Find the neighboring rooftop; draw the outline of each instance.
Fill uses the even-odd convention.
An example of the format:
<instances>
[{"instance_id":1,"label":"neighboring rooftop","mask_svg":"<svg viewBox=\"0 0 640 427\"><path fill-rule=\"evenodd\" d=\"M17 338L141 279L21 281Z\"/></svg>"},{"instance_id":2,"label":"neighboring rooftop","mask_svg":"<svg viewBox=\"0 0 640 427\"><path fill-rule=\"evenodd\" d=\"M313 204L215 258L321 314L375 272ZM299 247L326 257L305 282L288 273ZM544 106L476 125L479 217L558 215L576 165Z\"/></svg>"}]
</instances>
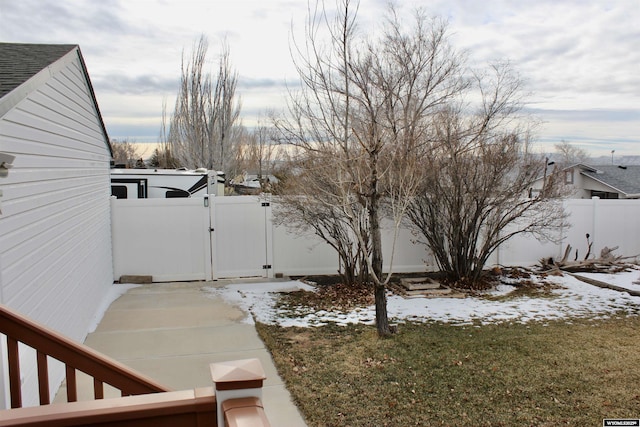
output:
<instances>
[{"instance_id":1,"label":"neighboring rooftop","mask_svg":"<svg viewBox=\"0 0 640 427\"><path fill-rule=\"evenodd\" d=\"M76 47L77 45L24 44L19 43L0 43L0 98L9 93L48 66L56 61Z\"/></svg>"},{"instance_id":2,"label":"neighboring rooftop","mask_svg":"<svg viewBox=\"0 0 640 427\"><path fill-rule=\"evenodd\" d=\"M584 175L608 185L628 195L636 195L640 194L640 165L619 166L613 165L598 165L593 166L589 169L584 169L580 172Z\"/></svg>"}]
</instances>

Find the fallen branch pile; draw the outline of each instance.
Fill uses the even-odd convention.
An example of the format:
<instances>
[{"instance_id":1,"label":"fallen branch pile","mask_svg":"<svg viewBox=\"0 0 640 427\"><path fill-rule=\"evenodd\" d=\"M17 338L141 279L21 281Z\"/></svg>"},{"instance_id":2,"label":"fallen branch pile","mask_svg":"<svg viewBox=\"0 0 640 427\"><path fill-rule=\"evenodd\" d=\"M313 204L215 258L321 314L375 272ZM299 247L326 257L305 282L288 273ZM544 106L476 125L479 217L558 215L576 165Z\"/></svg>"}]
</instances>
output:
<instances>
[{"instance_id":1,"label":"fallen branch pile","mask_svg":"<svg viewBox=\"0 0 640 427\"><path fill-rule=\"evenodd\" d=\"M614 255L614 251L618 249L618 246L610 248L605 246L601 251L599 258L590 258L593 242L589 240L590 236L586 234L588 246L587 252L583 260L578 260L578 252L576 249L574 260L569 259L572 252L572 247L568 244L561 260L555 260L552 258L548 258L540 260L542 267L546 270L561 270L569 272L611 272L611 270L625 270L629 265L624 261L636 258L638 256L630 256L626 257Z\"/></svg>"}]
</instances>

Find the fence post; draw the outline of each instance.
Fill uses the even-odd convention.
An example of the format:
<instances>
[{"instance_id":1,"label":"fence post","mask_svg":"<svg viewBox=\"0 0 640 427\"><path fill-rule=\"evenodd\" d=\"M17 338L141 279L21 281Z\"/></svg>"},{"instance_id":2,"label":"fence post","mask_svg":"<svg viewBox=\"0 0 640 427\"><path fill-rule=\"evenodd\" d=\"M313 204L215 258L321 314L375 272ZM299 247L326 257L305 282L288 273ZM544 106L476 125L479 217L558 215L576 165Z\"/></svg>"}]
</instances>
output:
<instances>
[{"instance_id":1,"label":"fence post","mask_svg":"<svg viewBox=\"0 0 640 427\"><path fill-rule=\"evenodd\" d=\"M265 207L265 243L266 265L271 267L266 269L266 278L273 278L276 266L274 265L273 252L273 217L272 204L273 204L270 193L263 193L261 196L267 204Z\"/></svg>"},{"instance_id":2,"label":"fence post","mask_svg":"<svg viewBox=\"0 0 640 427\"><path fill-rule=\"evenodd\" d=\"M592 199L592 227L591 238L592 248L597 248L596 242L597 236L596 232L598 219L597 216L600 198L597 196L593 196Z\"/></svg>"},{"instance_id":3,"label":"fence post","mask_svg":"<svg viewBox=\"0 0 640 427\"><path fill-rule=\"evenodd\" d=\"M563 245L566 239L568 242L568 233L565 229L565 222L564 219L561 223L559 233L559 238L557 246L557 251L556 258L561 259L563 251ZM569 218L571 215L571 213L567 214L567 212L569 209L569 204L566 199L561 200L563 212ZM567 221L568 224L568 219Z\"/></svg>"},{"instance_id":4,"label":"fence post","mask_svg":"<svg viewBox=\"0 0 640 427\"><path fill-rule=\"evenodd\" d=\"M223 403L230 399L248 398L253 397L262 400L262 390L263 382L266 378L262 365L258 359L247 359L242 360L218 363L214 363L210 365L211 376L213 381L216 395L217 413L218 427L225 427Z\"/></svg>"}]
</instances>

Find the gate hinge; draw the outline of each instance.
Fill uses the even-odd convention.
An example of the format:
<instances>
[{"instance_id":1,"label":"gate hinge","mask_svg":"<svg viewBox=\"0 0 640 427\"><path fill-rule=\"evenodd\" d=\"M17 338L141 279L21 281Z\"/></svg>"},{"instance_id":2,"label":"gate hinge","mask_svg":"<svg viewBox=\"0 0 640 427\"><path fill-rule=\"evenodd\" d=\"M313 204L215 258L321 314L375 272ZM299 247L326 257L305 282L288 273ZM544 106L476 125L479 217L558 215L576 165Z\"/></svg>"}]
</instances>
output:
<instances>
[{"instance_id":1,"label":"gate hinge","mask_svg":"<svg viewBox=\"0 0 640 427\"><path fill-rule=\"evenodd\" d=\"M262 202L261 206L264 207L266 207L270 206L270 202Z\"/></svg>"},{"instance_id":2,"label":"gate hinge","mask_svg":"<svg viewBox=\"0 0 640 427\"><path fill-rule=\"evenodd\" d=\"M271 269L272 267L272 265L268 264L266 264L261 267L264 269Z\"/></svg>"}]
</instances>

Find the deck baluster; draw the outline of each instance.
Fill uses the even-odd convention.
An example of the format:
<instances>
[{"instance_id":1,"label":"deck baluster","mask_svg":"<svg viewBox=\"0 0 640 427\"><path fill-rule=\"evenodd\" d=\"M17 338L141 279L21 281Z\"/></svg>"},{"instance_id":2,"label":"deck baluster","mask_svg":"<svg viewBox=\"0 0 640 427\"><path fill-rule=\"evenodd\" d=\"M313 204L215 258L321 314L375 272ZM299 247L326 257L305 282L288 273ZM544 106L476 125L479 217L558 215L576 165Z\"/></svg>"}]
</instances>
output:
<instances>
[{"instance_id":1,"label":"deck baluster","mask_svg":"<svg viewBox=\"0 0 640 427\"><path fill-rule=\"evenodd\" d=\"M11 400L11 408L18 408L22 407L21 385L19 357L18 340L7 336L8 365Z\"/></svg>"},{"instance_id":2,"label":"deck baluster","mask_svg":"<svg viewBox=\"0 0 640 427\"><path fill-rule=\"evenodd\" d=\"M49 381L48 368L47 355L41 351L37 351L37 361L38 379L39 391L40 405L48 405L50 402Z\"/></svg>"},{"instance_id":3,"label":"deck baluster","mask_svg":"<svg viewBox=\"0 0 640 427\"><path fill-rule=\"evenodd\" d=\"M77 402L77 391L76 374L76 370L68 365L66 365L66 372L67 402Z\"/></svg>"},{"instance_id":4,"label":"deck baluster","mask_svg":"<svg viewBox=\"0 0 640 427\"><path fill-rule=\"evenodd\" d=\"M97 399L104 399L104 383L98 379L94 378L93 380L94 384L94 398Z\"/></svg>"}]
</instances>

